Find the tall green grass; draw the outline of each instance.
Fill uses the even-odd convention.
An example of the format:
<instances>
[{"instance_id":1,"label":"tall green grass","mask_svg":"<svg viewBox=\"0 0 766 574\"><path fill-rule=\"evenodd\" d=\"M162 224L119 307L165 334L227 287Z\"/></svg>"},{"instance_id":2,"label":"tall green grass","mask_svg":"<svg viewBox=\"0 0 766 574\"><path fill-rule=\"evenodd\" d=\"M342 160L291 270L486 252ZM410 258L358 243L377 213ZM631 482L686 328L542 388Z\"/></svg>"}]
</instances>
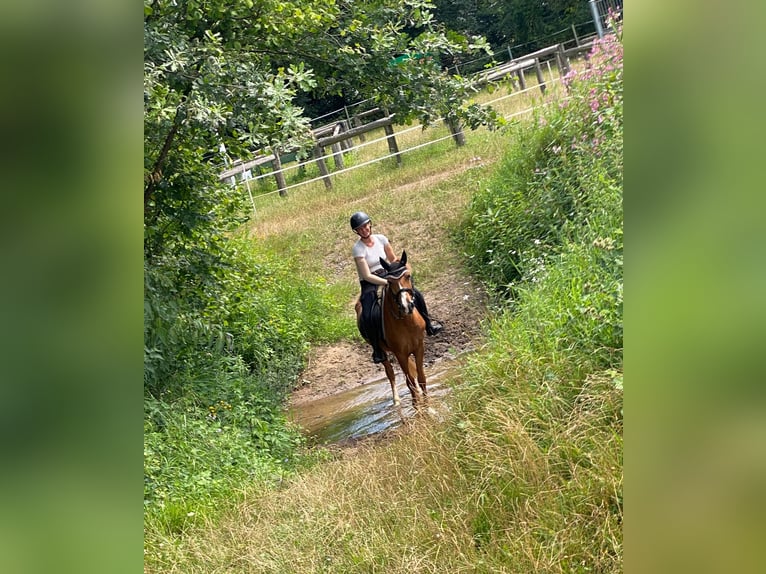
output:
<instances>
[{"instance_id":1,"label":"tall green grass","mask_svg":"<svg viewBox=\"0 0 766 574\"><path fill-rule=\"evenodd\" d=\"M340 310L342 303L319 281L301 278L276 254L263 247L254 251L250 243L234 237L229 243L231 268L207 289L218 289L214 302L202 311L179 307L172 318L166 306L161 315L147 302L147 321L154 323L146 346L154 344L163 351L151 354L147 361L144 406L144 506L147 531L171 536L216 515L242 497L243 485L262 484L266 489L305 463L296 451L303 441L300 431L289 424L282 408L284 397L292 388L310 341L334 340L349 335L351 328Z\"/></svg>"}]
</instances>

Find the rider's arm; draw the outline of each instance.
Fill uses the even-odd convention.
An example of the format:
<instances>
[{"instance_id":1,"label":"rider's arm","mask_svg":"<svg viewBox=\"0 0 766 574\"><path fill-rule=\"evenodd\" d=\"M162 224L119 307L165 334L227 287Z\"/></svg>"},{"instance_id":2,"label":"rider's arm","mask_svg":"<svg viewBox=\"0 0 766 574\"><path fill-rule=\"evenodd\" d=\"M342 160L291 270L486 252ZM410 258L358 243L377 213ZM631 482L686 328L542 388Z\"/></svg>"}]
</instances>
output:
<instances>
[{"instance_id":1,"label":"rider's arm","mask_svg":"<svg viewBox=\"0 0 766 574\"><path fill-rule=\"evenodd\" d=\"M364 257L356 257L355 260L357 271L359 278L374 284L381 285L386 285L387 281L380 277L371 273L368 265Z\"/></svg>"},{"instance_id":2,"label":"rider's arm","mask_svg":"<svg viewBox=\"0 0 766 574\"><path fill-rule=\"evenodd\" d=\"M392 263L399 260L398 259L395 255L390 243L386 243L384 247L384 249L388 263Z\"/></svg>"}]
</instances>

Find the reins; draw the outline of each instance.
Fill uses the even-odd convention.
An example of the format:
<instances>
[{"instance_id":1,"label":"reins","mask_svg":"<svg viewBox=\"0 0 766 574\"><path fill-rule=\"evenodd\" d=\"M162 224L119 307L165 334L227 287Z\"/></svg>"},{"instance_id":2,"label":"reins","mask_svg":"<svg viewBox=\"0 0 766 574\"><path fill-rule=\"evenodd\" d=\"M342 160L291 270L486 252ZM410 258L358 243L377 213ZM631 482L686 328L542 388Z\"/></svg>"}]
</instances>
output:
<instances>
[{"instance_id":1,"label":"reins","mask_svg":"<svg viewBox=\"0 0 766 574\"><path fill-rule=\"evenodd\" d=\"M408 314L405 310L400 297L402 293L409 294L413 300L415 296L414 288L402 287L399 282L407 271L406 264L406 253L403 251L399 268L393 270L382 257L380 260L385 272L384 274L375 273L387 280L382 297L382 307L385 307L385 303L389 290L392 298L396 303L397 311L392 312L391 315L394 319L401 320L405 319ZM399 289L395 292L390 288L394 281ZM385 340L385 320L383 320L383 331ZM382 309L383 318L386 312Z\"/></svg>"},{"instance_id":2,"label":"reins","mask_svg":"<svg viewBox=\"0 0 766 574\"><path fill-rule=\"evenodd\" d=\"M409 295L414 298L415 296L414 292L412 288L400 287L398 291L395 293L391 289L391 294L396 303L398 314L392 314L396 320L400 320L405 319L407 315L404 311L399 297L402 292L411 294ZM389 290L390 284L385 286L386 292L390 291ZM384 294L384 301L385 299L385 292Z\"/></svg>"}]
</instances>

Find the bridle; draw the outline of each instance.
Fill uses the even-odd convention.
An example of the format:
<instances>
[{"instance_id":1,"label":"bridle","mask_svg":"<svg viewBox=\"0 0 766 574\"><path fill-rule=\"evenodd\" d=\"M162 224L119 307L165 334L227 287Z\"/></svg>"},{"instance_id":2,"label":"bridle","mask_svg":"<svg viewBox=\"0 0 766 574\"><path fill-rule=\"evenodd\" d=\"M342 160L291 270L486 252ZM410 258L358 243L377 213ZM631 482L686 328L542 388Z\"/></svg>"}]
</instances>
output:
<instances>
[{"instance_id":1,"label":"bridle","mask_svg":"<svg viewBox=\"0 0 766 574\"><path fill-rule=\"evenodd\" d=\"M414 298L415 296L413 288L403 287L400 282L405 275L405 270L404 270L397 276L386 276L388 283L387 288L391 288L391 294L397 305L398 314L393 314L396 319L403 319L408 315L412 313L412 309L414 305ZM409 309L405 308L405 303L404 305L402 294L409 294L411 298L408 305ZM393 288L395 284L398 288L395 292Z\"/></svg>"}]
</instances>

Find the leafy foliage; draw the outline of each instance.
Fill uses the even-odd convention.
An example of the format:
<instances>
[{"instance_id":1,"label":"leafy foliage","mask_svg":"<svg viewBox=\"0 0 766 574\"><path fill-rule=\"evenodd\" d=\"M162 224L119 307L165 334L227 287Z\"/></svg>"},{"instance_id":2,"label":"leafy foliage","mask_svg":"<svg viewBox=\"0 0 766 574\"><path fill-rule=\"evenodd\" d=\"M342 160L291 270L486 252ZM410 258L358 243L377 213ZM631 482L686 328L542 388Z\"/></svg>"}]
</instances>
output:
<instances>
[{"instance_id":1,"label":"leafy foliage","mask_svg":"<svg viewBox=\"0 0 766 574\"><path fill-rule=\"evenodd\" d=\"M168 529L177 529L190 521L187 512L213 511L223 498L233 498L241 485L256 480L269 481L284 474L300 461L294 451L301 443L300 433L287 424L280 403L300 370L307 342L337 331L334 318L341 312L322 284L298 281L286 263L273 254L253 251L251 244L239 239L227 242L227 266L208 282L195 282L177 274L177 266L147 268L145 312L145 502L148 520L158 521Z\"/></svg>"},{"instance_id":2,"label":"leafy foliage","mask_svg":"<svg viewBox=\"0 0 766 574\"><path fill-rule=\"evenodd\" d=\"M538 316L538 324L560 348L595 347L606 365L610 364L622 346L622 137L623 131L622 46L618 37L611 35L595 44L586 68L579 72L573 71L565 80L569 93L567 100L537 116L534 126L517 126L509 133L518 142L502 163L493 181L474 196L459 235L465 249L469 266L502 297L526 301L535 297L557 304L532 307L545 315Z\"/></svg>"}]
</instances>

